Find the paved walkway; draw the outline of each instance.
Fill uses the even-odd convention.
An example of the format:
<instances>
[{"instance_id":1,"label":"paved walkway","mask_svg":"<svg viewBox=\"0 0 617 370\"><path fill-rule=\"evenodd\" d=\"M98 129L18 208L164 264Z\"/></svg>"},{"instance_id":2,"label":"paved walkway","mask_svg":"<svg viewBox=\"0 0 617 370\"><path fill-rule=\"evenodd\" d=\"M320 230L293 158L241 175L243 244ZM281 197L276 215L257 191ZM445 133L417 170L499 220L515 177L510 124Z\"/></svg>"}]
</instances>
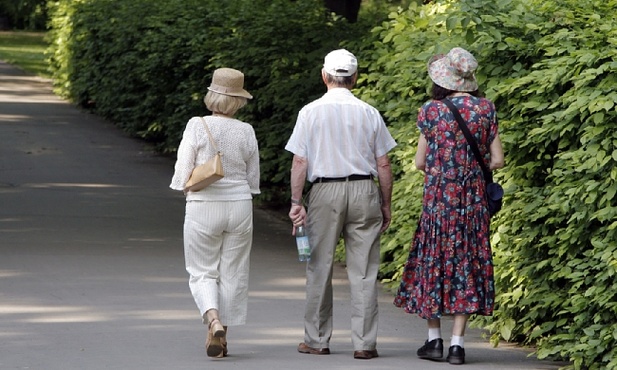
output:
<instances>
[{"instance_id":1,"label":"paved walkway","mask_svg":"<svg viewBox=\"0 0 617 370\"><path fill-rule=\"evenodd\" d=\"M182 251L183 196L168 189L174 161L152 153L144 143L128 138L112 125L53 96L49 81L31 77L0 61L0 369L86 370L109 369L151 370L234 369L448 369L448 363L418 360L414 351L423 343L426 333L425 322L392 306L392 297L384 292L380 297L379 358L368 361L353 360L350 339L349 291L343 267L335 268L335 329L329 357L297 354L296 347L303 337L304 268L296 259L289 223L263 210L256 210L254 247L252 255L248 325L231 329L229 336L230 357L220 361L207 358L204 349L205 331L189 292ZM493 349L477 330L469 330L466 340L468 369L557 369L556 363L536 361L524 350L505 344ZM444 334L450 329L450 322L445 323Z\"/></svg>"}]
</instances>

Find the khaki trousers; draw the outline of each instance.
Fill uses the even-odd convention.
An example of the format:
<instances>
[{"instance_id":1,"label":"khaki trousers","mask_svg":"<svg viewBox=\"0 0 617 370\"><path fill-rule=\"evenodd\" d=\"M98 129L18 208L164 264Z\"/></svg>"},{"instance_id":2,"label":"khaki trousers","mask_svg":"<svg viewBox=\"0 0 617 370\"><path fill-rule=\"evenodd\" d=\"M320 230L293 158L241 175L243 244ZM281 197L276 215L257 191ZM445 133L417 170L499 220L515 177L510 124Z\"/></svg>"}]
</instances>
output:
<instances>
[{"instance_id":1,"label":"khaki trousers","mask_svg":"<svg viewBox=\"0 0 617 370\"><path fill-rule=\"evenodd\" d=\"M333 328L333 306L332 277L335 248L342 234L345 244L347 269L351 292L351 333L354 350L372 350L376 348L378 321L377 276L380 259L380 228L382 224L382 217L380 205L380 194L376 183L372 180L360 180L344 182L316 183L312 187L308 201L307 231L312 249L310 261L307 265L307 273L305 323L305 343L314 348L328 348Z\"/></svg>"}]
</instances>

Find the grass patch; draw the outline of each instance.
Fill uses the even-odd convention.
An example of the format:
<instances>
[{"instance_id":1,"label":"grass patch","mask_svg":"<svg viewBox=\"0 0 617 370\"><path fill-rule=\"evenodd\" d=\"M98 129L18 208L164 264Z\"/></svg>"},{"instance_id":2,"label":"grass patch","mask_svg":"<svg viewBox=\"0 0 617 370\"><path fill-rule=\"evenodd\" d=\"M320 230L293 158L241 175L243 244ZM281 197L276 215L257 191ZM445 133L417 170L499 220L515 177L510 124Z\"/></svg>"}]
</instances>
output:
<instances>
[{"instance_id":1,"label":"grass patch","mask_svg":"<svg viewBox=\"0 0 617 370\"><path fill-rule=\"evenodd\" d=\"M48 63L46 62L45 51L48 46L45 36L46 34L42 32L0 32L0 59L8 63L16 66L30 73L47 78L52 77L48 70Z\"/></svg>"}]
</instances>

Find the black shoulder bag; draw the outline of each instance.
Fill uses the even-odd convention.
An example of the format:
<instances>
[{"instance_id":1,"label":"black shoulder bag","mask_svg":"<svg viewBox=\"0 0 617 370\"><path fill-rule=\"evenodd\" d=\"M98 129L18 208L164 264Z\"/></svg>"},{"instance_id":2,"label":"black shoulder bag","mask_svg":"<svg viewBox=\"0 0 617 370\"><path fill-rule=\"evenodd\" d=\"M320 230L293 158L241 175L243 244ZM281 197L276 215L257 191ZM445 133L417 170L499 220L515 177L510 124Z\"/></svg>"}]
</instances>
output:
<instances>
[{"instance_id":1,"label":"black shoulder bag","mask_svg":"<svg viewBox=\"0 0 617 370\"><path fill-rule=\"evenodd\" d=\"M472 135L455 105L449 99L442 99L441 101L448 106L458 123L459 127L463 133L476 158L477 161L482 169L486 185L486 193L489 213L491 217L496 214L502 207L502 200L504 192L502 186L497 183L493 182L492 174L489 169L488 169L480 152L476 140Z\"/></svg>"}]
</instances>

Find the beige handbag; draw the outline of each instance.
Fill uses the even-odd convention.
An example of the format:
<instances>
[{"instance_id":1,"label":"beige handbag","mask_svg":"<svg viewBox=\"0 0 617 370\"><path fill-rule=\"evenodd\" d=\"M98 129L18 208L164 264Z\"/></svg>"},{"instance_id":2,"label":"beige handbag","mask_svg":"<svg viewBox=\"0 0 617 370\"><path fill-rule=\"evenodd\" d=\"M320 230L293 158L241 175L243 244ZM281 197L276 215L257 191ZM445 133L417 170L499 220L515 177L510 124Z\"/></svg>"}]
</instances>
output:
<instances>
[{"instance_id":1,"label":"beige handbag","mask_svg":"<svg viewBox=\"0 0 617 370\"><path fill-rule=\"evenodd\" d=\"M188 181L185 186L185 191L199 191L224 177L224 174L221 161L221 154L214 141L211 133L203 117L200 117L203 122L211 143L217 153L213 157L205 163L196 167L193 171Z\"/></svg>"}]
</instances>

